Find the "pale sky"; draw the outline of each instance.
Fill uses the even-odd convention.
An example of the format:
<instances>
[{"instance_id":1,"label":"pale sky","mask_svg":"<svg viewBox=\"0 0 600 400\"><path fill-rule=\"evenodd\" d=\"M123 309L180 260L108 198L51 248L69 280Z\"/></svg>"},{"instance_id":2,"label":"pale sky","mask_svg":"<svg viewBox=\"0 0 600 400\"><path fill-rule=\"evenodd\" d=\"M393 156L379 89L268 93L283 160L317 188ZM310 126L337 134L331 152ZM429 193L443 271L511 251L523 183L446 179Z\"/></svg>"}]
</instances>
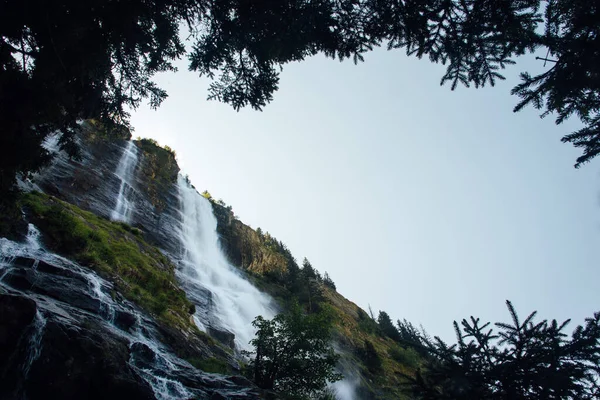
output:
<instances>
[{"instance_id":1,"label":"pale sky","mask_svg":"<svg viewBox=\"0 0 600 400\"><path fill-rule=\"evenodd\" d=\"M285 67L273 102L262 113L248 108L238 113L226 104L206 100L208 80L188 72L184 61L178 73L162 75L156 80L171 95L156 112L144 106L132 115L135 136L150 137L176 150L179 164L200 191L208 189L215 198L222 198L247 225L267 231L286 244L299 262L306 256L320 272L328 271L341 294L365 309L384 310L395 320L402 317L449 341L454 341L452 321L473 315L493 322L510 320L503 301L510 298L523 318L536 309L543 318L574 319L569 332L600 307L598 255L600 236L600 158L578 170L572 168L579 151L559 139L579 126L575 121L556 127L552 116L542 120L531 107L517 114L511 112L518 99L509 93L525 63L542 66L530 56L506 73L508 79L494 88L450 90L449 86L438 86L444 67L405 56L403 52L378 50L367 55L365 63L339 62L319 56Z\"/></svg>"}]
</instances>

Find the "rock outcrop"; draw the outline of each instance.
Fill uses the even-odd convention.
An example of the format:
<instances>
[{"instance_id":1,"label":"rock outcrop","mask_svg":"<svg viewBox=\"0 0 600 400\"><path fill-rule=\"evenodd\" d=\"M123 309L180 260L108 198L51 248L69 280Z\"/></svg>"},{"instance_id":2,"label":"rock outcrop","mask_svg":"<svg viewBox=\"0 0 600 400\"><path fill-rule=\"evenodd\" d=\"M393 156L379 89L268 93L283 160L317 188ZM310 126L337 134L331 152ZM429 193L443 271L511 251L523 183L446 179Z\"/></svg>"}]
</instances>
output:
<instances>
[{"instance_id":1,"label":"rock outcrop","mask_svg":"<svg viewBox=\"0 0 600 400\"><path fill-rule=\"evenodd\" d=\"M96 399L119 398L135 399L174 398L230 398L245 399L260 398L260 392L247 380L204 373L177 356L178 353L196 359L220 357L235 364L230 355L201 335L191 335L176 326L157 322L138 307L113 290L115 286L88 269L44 249L34 235L30 241L23 243L0 239L0 356L0 399Z\"/></svg>"},{"instance_id":2,"label":"rock outcrop","mask_svg":"<svg viewBox=\"0 0 600 400\"><path fill-rule=\"evenodd\" d=\"M128 141L121 137L108 137L92 123L84 122L81 126L81 133L78 137L81 149L81 160L69 159L65 153L58 151L58 136L46 144L56 155L51 165L33 178L33 182L43 191L102 217L109 218L116 202L121 182L115 172ZM147 241L172 254L178 254L181 250L175 235L171 234L180 227L179 199L175 183L179 170L173 153L159 147L145 139L135 142L139 156L134 177L132 199L135 206L130 225L139 228Z\"/></svg>"}]
</instances>

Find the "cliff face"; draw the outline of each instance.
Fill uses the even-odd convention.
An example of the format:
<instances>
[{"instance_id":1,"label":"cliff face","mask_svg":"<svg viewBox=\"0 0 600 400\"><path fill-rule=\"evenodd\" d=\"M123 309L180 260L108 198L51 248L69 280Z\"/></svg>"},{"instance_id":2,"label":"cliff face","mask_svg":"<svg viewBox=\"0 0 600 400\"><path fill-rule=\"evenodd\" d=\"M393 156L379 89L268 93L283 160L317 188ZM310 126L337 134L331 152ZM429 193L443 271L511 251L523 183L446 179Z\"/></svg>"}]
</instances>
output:
<instances>
[{"instance_id":1,"label":"cliff face","mask_svg":"<svg viewBox=\"0 0 600 400\"><path fill-rule=\"evenodd\" d=\"M215 307L215 296L188 266L186 256L195 244L184 243L182 194L177 182L179 169L173 152L145 139L130 142L127 131L107 133L92 122L84 122L79 136L82 152L81 160L70 160L60 153L51 165L25 186L44 193L30 193L20 196L19 205L24 214L18 229L27 236L19 242L0 237L0 351L10 355L0 359L0 397L38 399L47 396L65 398L262 398L266 395L240 375L240 366L235 355L233 333L211 322L220 320ZM342 356L339 367L347 379L338 387L342 400L404 398L399 389L403 374L411 374L420 364L420 360L377 330L377 324L361 309L338 293L317 274L299 281L300 268L286 246L269 234L250 228L235 217L230 207L210 199L221 245L232 265L240 268L252 283L275 298L283 309L290 298L297 297L307 308L330 307L335 311L336 347ZM48 143L50 150L57 151L57 141ZM124 166L129 151L130 163ZM205 372L217 372L223 375L210 375Z\"/></svg>"},{"instance_id":2,"label":"cliff face","mask_svg":"<svg viewBox=\"0 0 600 400\"><path fill-rule=\"evenodd\" d=\"M406 398L402 390L405 375L412 375L421 364L422 360L410 347L403 347L381 333L376 322L366 312L318 279L308 281L307 285L314 285L316 294L322 303L332 308L337 318L334 322L335 328L336 348L342 356L339 367L346 377L346 383L351 387L337 388L355 398L360 399L399 399ZM284 244L267 233L258 232L237 219L230 208L212 200L213 209L218 222L218 228L224 248L232 262L246 271L258 285L282 302L294 295L294 288L290 283L291 276L290 271L298 267ZM367 342L373 346L374 354L365 354L365 347Z\"/></svg>"},{"instance_id":3,"label":"cliff face","mask_svg":"<svg viewBox=\"0 0 600 400\"><path fill-rule=\"evenodd\" d=\"M22 240L0 239L0 397L8 399L79 398L129 398L133 399L172 398L262 398L262 394L251 382L239 376L240 366L231 349L231 336L217 329L207 330L226 345L200 331L192 321L196 309L181 287L176 275L181 246L177 233L181 228L179 197L176 182L179 169L172 153L148 141L135 141L137 159L132 177L129 200L134 206L128 222L111 221L123 182L117 174L127 143L123 135L106 134L89 123L84 123L79 138L83 154L80 160L70 160L60 153L49 167L23 186L49 194L34 191L20 196L17 206L24 212L19 221ZM56 142L47 145L56 152ZM205 372L218 372L225 375L213 375Z\"/></svg>"},{"instance_id":4,"label":"cliff face","mask_svg":"<svg viewBox=\"0 0 600 400\"><path fill-rule=\"evenodd\" d=\"M281 275L287 270L287 261L284 255L273 246L268 246L262 237L257 232L234 217L233 213L224 206L212 201L213 209L218 222L217 228L220 235L223 248L228 256L233 265L239 266L243 269L255 274L262 275L274 274Z\"/></svg>"},{"instance_id":5,"label":"cliff face","mask_svg":"<svg viewBox=\"0 0 600 400\"><path fill-rule=\"evenodd\" d=\"M64 153L58 153L51 165L32 179L44 192L55 196L104 218L110 218L116 202L121 181L115 173L127 142L123 135L105 133L90 122L84 122L81 126L81 133L78 138L82 151L81 160L69 160ZM180 252L179 244L172 232L180 225L179 204L177 189L175 184L179 168L172 153L153 144L147 140L135 141L139 159L135 169L131 202L135 203L129 224L141 229L145 240L173 254ZM53 150L57 150L58 138L48 145Z\"/></svg>"},{"instance_id":6,"label":"cliff face","mask_svg":"<svg viewBox=\"0 0 600 400\"><path fill-rule=\"evenodd\" d=\"M82 399L126 398L131 399L177 398L222 396L216 398L257 398L261 395L246 381L240 378L207 374L193 367L188 361L218 358L233 365L224 364L224 371L237 365L227 352L199 332L189 321L189 304L175 282L172 265L134 233L122 228L120 224L101 220L73 206L44 195L28 195L24 202L29 217L40 224L40 231L30 224L27 241L20 243L0 238L0 352L0 397L4 399ZM128 249L106 246L105 241L118 238ZM70 258L51 252L48 248L53 248Z\"/></svg>"}]
</instances>

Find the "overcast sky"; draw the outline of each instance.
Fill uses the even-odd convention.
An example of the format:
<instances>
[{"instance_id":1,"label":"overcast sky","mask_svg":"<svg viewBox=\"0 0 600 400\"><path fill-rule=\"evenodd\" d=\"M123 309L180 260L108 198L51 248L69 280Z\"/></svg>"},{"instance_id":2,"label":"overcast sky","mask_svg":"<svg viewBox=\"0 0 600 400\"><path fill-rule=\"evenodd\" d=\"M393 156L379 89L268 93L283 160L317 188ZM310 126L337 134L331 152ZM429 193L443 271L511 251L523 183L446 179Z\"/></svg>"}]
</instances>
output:
<instances>
[{"instance_id":1,"label":"overcast sky","mask_svg":"<svg viewBox=\"0 0 600 400\"><path fill-rule=\"evenodd\" d=\"M215 198L222 198L247 225L267 231L286 244L299 262L306 256L320 272L328 271L340 293L363 308L387 311L393 319L403 318L425 327L430 334L453 340L452 321L473 315L492 322L509 320L504 301L510 298L523 316L536 309L543 318L572 319L578 324L600 308L598 255L600 234L600 159L578 170L572 167L579 152L570 145L560 143L560 137L578 127L575 122L556 127L552 117L541 120L534 109L511 113L518 99L508 94L524 64L542 67L531 55L507 72L507 81L482 90L438 86L444 67L405 56L403 52L376 51L368 55L366 62L358 65L317 57L285 67L274 101L261 112L245 109L238 113L228 105L206 100L208 81L188 72L183 62L178 73L159 76L158 81L170 96L157 112L144 107L133 114L134 136L150 137L176 150L180 166L199 190L208 189Z\"/></svg>"}]
</instances>

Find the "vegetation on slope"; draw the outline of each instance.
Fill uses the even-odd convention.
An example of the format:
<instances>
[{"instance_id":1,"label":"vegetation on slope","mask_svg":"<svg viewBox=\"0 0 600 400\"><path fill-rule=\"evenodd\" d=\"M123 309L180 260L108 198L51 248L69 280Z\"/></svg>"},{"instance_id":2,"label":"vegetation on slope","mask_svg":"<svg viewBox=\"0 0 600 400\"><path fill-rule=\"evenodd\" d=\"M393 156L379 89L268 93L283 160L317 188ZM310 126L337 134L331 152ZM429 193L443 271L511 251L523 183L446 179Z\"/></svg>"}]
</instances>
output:
<instances>
[{"instance_id":1,"label":"vegetation on slope","mask_svg":"<svg viewBox=\"0 0 600 400\"><path fill-rule=\"evenodd\" d=\"M39 228L43 235L45 244L51 249L97 271L105 277L113 281L122 294L162 320L176 326L187 327L191 325L189 318L194 306L187 300L184 292L178 286L175 276L175 266L157 249L145 243L141 237L140 231L123 223L111 222L51 196L35 192L23 195L21 202L25 208L31 221Z\"/></svg>"},{"instance_id":2,"label":"vegetation on slope","mask_svg":"<svg viewBox=\"0 0 600 400\"><path fill-rule=\"evenodd\" d=\"M298 300L308 314L317 313L322 309L331 310L337 346L342 355L342 366L350 364L357 368L361 379L357 394L360 398L395 399L413 398L424 399L488 398L511 399L587 399L598 398L600 391L598 376L600 365L600 313L596 313L581 326L577 327L570 338L564 331L568 322L547 321L535 322L535 311L524 320L520 320L511 303L507 302L512 319L512 323L496 323L497 333L474 317L455 324L458 343L450 346L436 337L432 339L421 329L416 328L406 320L393 322L386 312L380 311L377 317L366 312L336 292L334 282L329 278L327 282L305 258L300 268L284 244L259 229L255 231L235 219L230 207L213 202L215 213L218 217L219 229L226 242L238 244L232 247L233 258L243 253L243 266L265 290L270 291L281 298ZM258 256L268 251L278 254L282 261L274 268Z\"/></svg>"},{"instance_id":3,"label":"vegetation on slope","mask_svg":"<svg viewBox=\"0 0 600 400\"><path fill-rule=\"evenodd\" d=\"M403 389L407 382L407 377L414 376L417 370L424 362L423 357L417 350L419 343L399 337L389 337L390 331L376 319L337 292L333 280L326 273L322 276L306 258L300 266L285 244L259 228L255 230L239 221L234 215L232 210L221 201L215 201L206 191L204 194L212 203L223 245L232 263L242 267L259 288L271 294L285 308L297 301L309 313L317 313L324 308L331 310L334 337L342 356L341 363L353 365L357 369L349 372L359 374L360 381L359 395L365 398L394 399L401 399L406 397ZM400 332L401 323L397 330L392 324L395 332Z\"/></svg>"},{"instance_id":4,"label":"vegetation on slope","mask_svg":"<svg viewBox=\"0 0 600 400\"><path fill-rule=\"evenodd\" d=\"M136 143L144 155L140 166L141 176L145 184L140 189L144 192L155 207L159 214L166 206L164 195L169 189L172 183L176 181L179 170L176 160L176 154L169 146L161 147L155 140L145 138L141 139L137 138Z\"/></svg>"},{"instance_id":5,"label":"vegetation on slope","mask_svg":"<svg viewBox=\"0 0 600 400\"><path fill-rule=\"evenodd\" d=\"M119 140L117 139L127 140L131 140L131 130L126 126L118 124L112 124L108 126L97 119L87 119L81 126L84 128L81 130L87 134L83 137L88 141L109 140Z\"/></svg>"},{"instance_id":6,"label":"vegetation on slope","mask_svg":"<svg viewBox=\"0 0 600 400\"><path fill-rule=\"evenodd\" d=\"M408 341L396 341L386 335L377 320L373 319L369 314L334 290L326 287L323 290L325 301L333 309L336 316L336 338L339 347L349 361L353 361L363 378L361 384L363 391L378 398L403 399L406 395L404 391L407 376L413 376L424 363L423 357L415 350L416 344Z\"/></svg>"}]
</instances>

